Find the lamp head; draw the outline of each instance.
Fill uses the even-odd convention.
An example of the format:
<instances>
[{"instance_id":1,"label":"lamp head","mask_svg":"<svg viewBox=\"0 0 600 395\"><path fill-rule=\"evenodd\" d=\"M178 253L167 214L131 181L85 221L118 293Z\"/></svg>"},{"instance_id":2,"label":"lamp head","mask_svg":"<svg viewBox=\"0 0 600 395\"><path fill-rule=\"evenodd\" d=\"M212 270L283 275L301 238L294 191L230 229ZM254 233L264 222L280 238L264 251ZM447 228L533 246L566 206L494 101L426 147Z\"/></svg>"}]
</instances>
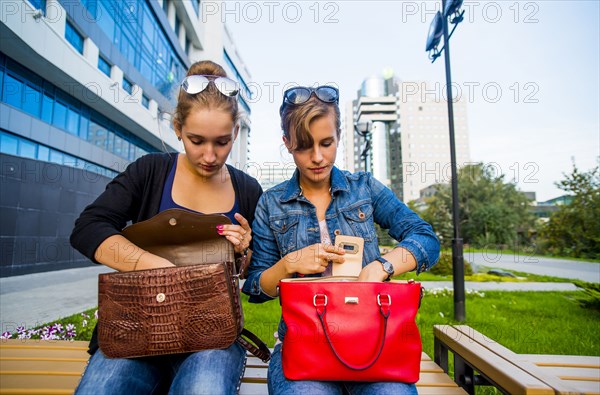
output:
<instances>
[{"instance_id":1,"label":"lamp head","mask_svg":"<svg viewBox=\"0 0 600 395\"><path fill-rule=\"evenodd\" d=\"M435 15L435 16L430 26L427 39L426 46L426 51L428 52L436 49L440 42L443 33L442 16L439 10Z\"/></svg>"},{"instance_id":2,"label":"lamp head","mask_svg":"<svg viewBox=\"0 0 600 395\"><path fill-rule=\"evenodd\" d=\"M372 126L372 121L368 120L369 121L356 122L354 126L357 133L363 137L367 135L370 131Z\"/></svg>"}]
</instances>

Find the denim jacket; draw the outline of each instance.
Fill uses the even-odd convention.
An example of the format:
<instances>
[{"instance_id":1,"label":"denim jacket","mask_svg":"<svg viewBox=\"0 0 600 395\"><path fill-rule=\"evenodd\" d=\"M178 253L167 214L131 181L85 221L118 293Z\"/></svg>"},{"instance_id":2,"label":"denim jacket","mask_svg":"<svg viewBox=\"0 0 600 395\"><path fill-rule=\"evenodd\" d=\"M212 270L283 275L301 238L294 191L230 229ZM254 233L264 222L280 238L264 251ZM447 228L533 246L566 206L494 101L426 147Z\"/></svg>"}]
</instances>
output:
<instances>
[{"instance_id":1,"label":"denim jacket","mask_svg":"<svg viewBox=\"0 0 600 395\"><path fill-rule=\"evenodd\" d=\"M380 254L374 223L389 231L390 236L399 241L398 247L403 247L412 253L417 262L417 273L427 270L436 263L439 257L439 242L430 225L422 219L395 196L391 190L365 172L352 173L333 167L331 174L331 202L325 213L325 217L330 238L333 242L337 234L356 236L364 238L363 267L376 259ZM299 173L297 169L292 178L270 189L262 195L258 203L252 227L254 248L243 291L250 296L249 301L255 303L261 303L273 298L262 291L260 284L260 277L264 271L279 261L285 255L321 241L316 209L313 204L303 196L299 184Z\"/></svg>"}]
</instances>

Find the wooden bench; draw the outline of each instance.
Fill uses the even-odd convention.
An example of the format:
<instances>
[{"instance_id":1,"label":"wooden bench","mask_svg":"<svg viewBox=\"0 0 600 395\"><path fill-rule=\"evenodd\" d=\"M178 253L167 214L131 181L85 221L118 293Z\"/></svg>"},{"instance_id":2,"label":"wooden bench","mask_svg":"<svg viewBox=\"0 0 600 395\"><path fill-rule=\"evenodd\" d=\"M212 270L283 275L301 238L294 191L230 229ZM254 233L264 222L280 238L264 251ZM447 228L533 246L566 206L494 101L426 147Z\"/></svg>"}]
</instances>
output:
<instances>
[{"instance_id":1,"label":"wooden bench","mask_svg":"<svg viewBox=\"0 0 600 395\"><path fill-rule=\"evenodd\" d=\"M80 379L88 360L87 347L87 342L81 341L68 342L64 341L14 340L0 340L0 395L47 394L55 395L64 394L72 394ZM449 395L466 393L449 376L424 353L422 355L420 381L416 384L420 395L433 395L440 394ZM239 394L267 394L267 365L257 358L249 356L247 362L245 373Z\"/></svg>"},{"instance_id":2,"label":"wooden bench","mask_svg":"<svg viewBox=\"0 0 600 395\"><path fill-rule=\"evenodd\" d=\"M473 394L477 385L493 385L508 394L600 394L600 356L578 356L517 354L468 326L434 325L434 360L448 373L448 350L454 354L454 380L470 394Z\"/></svg>"}]
</instances>

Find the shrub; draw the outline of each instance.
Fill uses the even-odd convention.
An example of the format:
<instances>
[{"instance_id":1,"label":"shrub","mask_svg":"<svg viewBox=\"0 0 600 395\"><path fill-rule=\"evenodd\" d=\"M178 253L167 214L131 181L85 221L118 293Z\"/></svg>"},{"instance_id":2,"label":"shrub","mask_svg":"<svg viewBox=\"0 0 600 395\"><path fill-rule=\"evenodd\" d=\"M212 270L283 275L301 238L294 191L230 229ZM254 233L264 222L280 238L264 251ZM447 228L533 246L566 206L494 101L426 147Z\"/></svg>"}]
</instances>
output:
<instances>
[{"instance_id":1,"label":"shrub","mask_svg":"<svg viewBox=\"0 0 600 395\"><path fill-rule=\"evenodd\" d=\"M451 276L453 273L453 268L452 257L451 253L445 252L443 251L437 264L432 267L430 271L433 274L447 276ZM464 275L469 276L473 274L472 268L469 262L463 259L464 261Z\"/></svg>"}]
</instances>

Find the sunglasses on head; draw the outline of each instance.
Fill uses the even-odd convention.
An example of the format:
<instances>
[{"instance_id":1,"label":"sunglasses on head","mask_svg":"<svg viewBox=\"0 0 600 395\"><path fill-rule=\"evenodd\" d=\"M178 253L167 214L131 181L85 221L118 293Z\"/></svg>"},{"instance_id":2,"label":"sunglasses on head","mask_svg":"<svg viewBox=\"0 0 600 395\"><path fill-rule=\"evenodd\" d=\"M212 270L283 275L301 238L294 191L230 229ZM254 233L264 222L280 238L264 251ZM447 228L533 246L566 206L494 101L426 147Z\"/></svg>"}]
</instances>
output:
<instances>
[{"instance_id":1,"label":"sunglasses on head","mask_svg":"<svg viewBox=\"0 0 600 395\"><path fill-rule=\"evenodd\" d=\"M210 75L192 75L186 77L180 84L181 88L188 94L196 94L205 90L211 82L213 83L219 92L228 97L233 97L237 95L240 90L237 82L226 77Z\"/></svg>"},{"instance_id":2,"label":"sunglasses on head","mask_svg":"<svg viewBox=\"0 0 600 395\"><path fill-rule=\"evenodd\" d=\"M280 108L280 114L281 114L286 104L290 104L297 105L302 104L308 101L313 93L314 93L317 98L323 102L328 103L339 103L339 90L332 86L324 85L326 86L320 86L316 88L298 86L285 90L283 97L283 102Z\"/></svg>"}]
</instances>

